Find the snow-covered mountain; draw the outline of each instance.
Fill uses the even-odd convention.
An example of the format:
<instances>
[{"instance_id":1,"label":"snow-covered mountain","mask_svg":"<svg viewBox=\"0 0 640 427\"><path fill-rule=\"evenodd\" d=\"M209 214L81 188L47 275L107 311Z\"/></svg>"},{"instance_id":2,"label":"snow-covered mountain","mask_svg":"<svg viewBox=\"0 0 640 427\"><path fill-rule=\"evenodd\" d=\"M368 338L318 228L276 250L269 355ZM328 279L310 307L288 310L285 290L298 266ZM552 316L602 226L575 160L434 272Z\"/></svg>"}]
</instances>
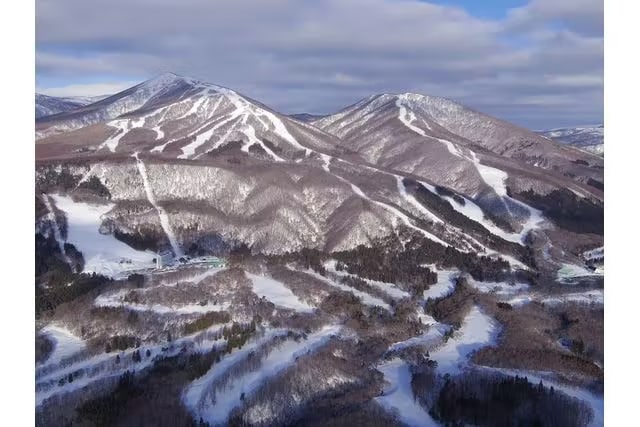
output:
<instances>
[{"instance_id":1,"label":"snow-covered mountain","mask_svg":"<svg viewBox=\"0 0 640 427\"><path fill-rule=\"evenodd\" d=\"M380 119L392 119L387 123L397 127L404 127L416 134L427 138L447 140L455 146L473 146L498 155L523 161L534 166L549 169L560 167L564 168L567 163L582 160L596 164L602 164L600 160L559 144L555 144L531 131L476 111L445 98L409 93L402 94L381 94L368 97L337 113L312 122L313 124L330 133L337 135L348 143L353 140L362 141L361 133L380 132Z\"/></svg>"},{"instance_id":2,"label":"snow-covered mountain","mask_svg":"<svg viewBox=\"0 0 640 427\"><path fill-rule=\"evenodd\" d=\"M456 190L470 198L486 198L488 203L500 207L501 203L495 203L496 196L504 199L507 187L522 192L533 187L569 187L578 194L595 195L594 190L584 184L590 179L601 181L602 159L553 142L532 132L472 110L446 99L407 93L403 94L384 94L371 96L337 113L311 123L316 126L338 137L343 147L356 153L371 163L416 175Z\"/></svg>"},{"instance_id":3,"label":"snow-covered mountain","mask_svg":"<svg viewBox=\"0 0 640 427\"><path fill-rule=\"evenodd\" d=\"M544 378L552 403L540 409L575 406L571 412L564 411L563 425L601 423L601 399L590 396L603 377L602 322L602 159L441 99L412 94L372 96L334 115L307 124L230 89L173 74L165 74L92 104L37 120L35 224L36 262L36 418L39 425L93 424L106 413L99 400L118 404L110 424L149 423L232 425L334 424L387 425L436 423L421 405L442 400L443 375L455 381L477 375L474 362L509 373L554 372L572 380L569 386ZM581 337L578 351L576 329L548 327L565 321L569 309L573 324L589 325L590 333ZM121 384L151 391L152 397L118 399ZM531 411L527 395L509 419L544 419ZM581 407L556 389L586 401ZM497 387L506 381L490 372ZM540 393L537 376L530 387ZM494 388L483 375L479 383Z\"/></svg>"},{"instance_id":4,"label":"snow-covered mountain","mask_svg":"<svg viewBox=\"0 0 640 427\"><path fill-rule=\"evenodd\" d=\"M65 142L92 150L116 152L146 151L169 157L184 159L199 158L234 141L241 141L241 150L245 152L253 151L277 161L309 154L311 147L326 149L334 148L335 143L328 142L332 138L316 129L277 113L267 107L232 90L223 87L168 73L153 79L81 109L37 122L37 136L42 142L43 149L55 146L56 136L64 133ZM305 140L303 146L298 140Z\"/></svg>"},{"instance_id":5,"label":"snow-covered mountain","mask_svg":"<svg viewBox=\"0 0 640 427\"><path fill-rule=\"evenodd\" d=\"M561 128L543 131L538 131L539 134L558 142L570 145L597 155L604 155L604 125L587 126L568 128Z\"/></svg>"},{"instance_id":6,"label":"snow-covered mountain","mask_svg":"<svg viewBox=\"0 0 640 427\"><path fill-rule=\"evenodd\" d=\"M56 97L35 93L35 118L38 119L47 116L70 111L98 101L107 97L109 95L85 97L80 96L68 97Z\"/></svg>"},{"instance_id":7,"label":"snow-covered mountain","mask_svg":"<svg viewBox=\"0 0 640 427\"><path fill-rule=\"evenodd\" d=\"M528 232L546 227L547 221L539 212L509 194L531 191L542 196L565 188L582 197L599 201L603 193L581 181L603 173L593 166L602 160L559 145L542 137L444 100L412 94L372 96L334 115L307 124L280 113L231 89L168 73L79 109L37 121L36 158L44 165L73 165L68 173L75 177L77 186L96 177L108 190L116 205L108 215L111 230L134 235L173 236L167 240L187 247L205 236L217 236L227 242L243 242L261 251L278 252L309 247L331 250L350 248L407 231L464 251L504 252L507 241L519 246ZM452 206L426 205L426 193L418 197L422 190ZM469 227L465 219L451 224L444 209L477 223ZM555 171L559 163L574 174L576 180ZM472 126L478 129L479 140L467 139ZM528 165L534 155L538 163Z\"/></svg>"}]
</instances>

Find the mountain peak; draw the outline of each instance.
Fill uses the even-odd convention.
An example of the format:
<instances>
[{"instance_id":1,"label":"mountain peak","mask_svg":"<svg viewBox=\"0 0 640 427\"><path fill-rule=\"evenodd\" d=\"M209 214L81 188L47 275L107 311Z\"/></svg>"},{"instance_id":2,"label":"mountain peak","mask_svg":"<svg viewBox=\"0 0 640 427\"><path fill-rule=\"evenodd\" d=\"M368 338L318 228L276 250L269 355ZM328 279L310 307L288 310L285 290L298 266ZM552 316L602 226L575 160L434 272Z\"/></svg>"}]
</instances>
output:
<instances>
[{"instance_id":1,"label":"mountain peak","mask_svg":"<svg viewBox=\"0 0 640 427\"><path fill-rule=\"evenodd\" d=\"M158 89L179 84L198 85L196 84L201 83L195 79L179 75L172 72L165 72L145 81L139 85L141 87L154 89Z\"/></svg>"}]
</instances>

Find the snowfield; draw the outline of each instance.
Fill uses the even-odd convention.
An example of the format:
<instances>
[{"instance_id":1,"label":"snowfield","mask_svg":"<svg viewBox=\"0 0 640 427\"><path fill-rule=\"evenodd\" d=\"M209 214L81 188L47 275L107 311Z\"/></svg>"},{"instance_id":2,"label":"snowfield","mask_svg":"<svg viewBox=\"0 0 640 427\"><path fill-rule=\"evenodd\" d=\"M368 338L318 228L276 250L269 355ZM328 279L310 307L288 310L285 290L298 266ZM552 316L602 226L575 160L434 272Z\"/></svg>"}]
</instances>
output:
<instances>
[{"instance_id":1,"label":"snowfield","mask_svg":"<svg viewBox=\"0 0 640 427\"><path fill-rule=\"evenodd\" d=\"M420 184L430 191L443 199L448 201L455 210L464 215L471 220L480 224L491 233L504 239L512 242L521 243L521 233L510 233L502 229L486 218L481 208L475 203L469 199L461 195L465 202L464 206L460 204L451 197L446 195L439 195L436 190L435 187L425 182L420 182Z\"/></svg>"},{"instance_id":2,"label":"snowfield","mask_svg":"<svg viewBox=\"0 0 640 427\"><path fill-rule=\"evenodd\" d=\"M420 319L424 323L429 325L427 331L420 335L408 339L408 340L397 342L391 345L388 350L390 352L403 350L403 349L412 347L421 346L427 348L428 351L441 342L444 335L450 328L449 326L436 322L434 318L424 316Z\"/></svg>"},{"instance_id":3,"label":"snowfield","mask_svg":"<svg viewBox=\"0 0 640 427\"><path fill-rule=\"evenodd\" d=\"M315 308L303 302L287 287L282 283L273 279L264 276L260 276L249 273L245 273L252 283L253 292L260 297L263 297L270 301L276 306L294 310L300 312L311 312Z\"/></svg>"},{"instance_id":4,"label":"snowfield","mask_svg":"<svg viewBox=\"0 0 640 427\"><path fill-rule=\"evenodd\" d=\"M404 184L402 176L395 175L397 183L398 190L402 197L409 203L413 206L421 213L432 221L436 223L443 223L442 219L441 219L436 215L425 207L412 195L408 193Z\"/></svg>"},{"instance_id":5,"label":"snowfield","mask_svg":"<svg viewBox=\"0 0 640 427\"><path fill-rule=\"evenodd\" d=\"M503 197L507 197L506 180L508 178L508 174L502 170L481 164L475 152L470 151L471 155L470 159L474 164L478 172L485 183L492 188L497 195Z\"/></svg>"},{"instance_id":6,"label":"snowfield","mask_svg":"<svg viewBox=\"0 0 640 427\"><path fill-rule=\"evenodd\" d=\"M136 250L118 240L112 235L105 235L98 232L102 222L101 217L113 208L114 204L98 205L89 204L82 202L74 202L69 196L51 195L57 207L66 214L68 226L67 233L67 242L71 243L82 253L85 263L83 272L101 274L111 277L121 277L129 272L154 267L153 259L157 256L153 252Z\"/></svg>"}]
</instances>

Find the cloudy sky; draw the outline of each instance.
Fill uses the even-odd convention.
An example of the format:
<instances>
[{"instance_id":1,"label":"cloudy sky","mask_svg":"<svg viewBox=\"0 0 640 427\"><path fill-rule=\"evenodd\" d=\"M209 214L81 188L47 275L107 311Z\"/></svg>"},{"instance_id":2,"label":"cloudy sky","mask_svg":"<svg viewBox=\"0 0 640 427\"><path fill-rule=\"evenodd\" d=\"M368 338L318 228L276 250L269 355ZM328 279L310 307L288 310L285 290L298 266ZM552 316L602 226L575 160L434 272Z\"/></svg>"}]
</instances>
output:
<instances>
[{"instance_id":1,"label":"cloudy sky","mask_svg":"<svg viewBox=\"0 0 640 427\"><path fill-rule=\"evenodd\" d=\"M603 119L603 0L313 0L36 0L36 90L50 95L94 95L112 93L168 70L234 89L285 113L301 112L332 113L373 93L406 91L448 97L479 110L533 129L600 123Z\"/></svg>"}]
</instances>

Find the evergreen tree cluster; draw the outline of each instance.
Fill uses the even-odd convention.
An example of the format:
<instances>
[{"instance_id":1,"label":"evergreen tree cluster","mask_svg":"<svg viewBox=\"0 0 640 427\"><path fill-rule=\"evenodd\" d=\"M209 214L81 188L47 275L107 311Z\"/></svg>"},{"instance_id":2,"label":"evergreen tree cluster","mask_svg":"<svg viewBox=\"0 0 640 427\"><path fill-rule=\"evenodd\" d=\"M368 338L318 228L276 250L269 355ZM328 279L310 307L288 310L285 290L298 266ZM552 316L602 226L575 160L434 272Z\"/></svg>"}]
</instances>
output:
<instances>
[{"instance_id":1,"label":"evergreen tree cluster","mask_svg":"<svg viewBox=\"0 0 640 427\"><path fill-rule=\"evenodd\" d=\"M546 217L552 220L556 225L569 231L580 233L591 233L600 235L604 235L604 204L584 198L580 198L572 192L565 189L559 190L555 190L545 195L538 194L531 190L518 193L512 193L511 189L507 186L507 191L509 195L526 203L533 207L542 211Z\"/></svg>"},{"instance_id":2,"label":"evergreen tree cluster","mask_svg":"<svg viewBox=\"0 0 640 427\"><path fill-rule=\"evenodd\" d=\"M507 426L559 426L566 427L587 425L592 415L589 409L582 403L555 391L553 387L545 387L541 381L537 384L530 383L526 377L496 377L468 375L460 378L447 379L430 413L436 420L448 425Z\"/></svg>"}]
</instances>

